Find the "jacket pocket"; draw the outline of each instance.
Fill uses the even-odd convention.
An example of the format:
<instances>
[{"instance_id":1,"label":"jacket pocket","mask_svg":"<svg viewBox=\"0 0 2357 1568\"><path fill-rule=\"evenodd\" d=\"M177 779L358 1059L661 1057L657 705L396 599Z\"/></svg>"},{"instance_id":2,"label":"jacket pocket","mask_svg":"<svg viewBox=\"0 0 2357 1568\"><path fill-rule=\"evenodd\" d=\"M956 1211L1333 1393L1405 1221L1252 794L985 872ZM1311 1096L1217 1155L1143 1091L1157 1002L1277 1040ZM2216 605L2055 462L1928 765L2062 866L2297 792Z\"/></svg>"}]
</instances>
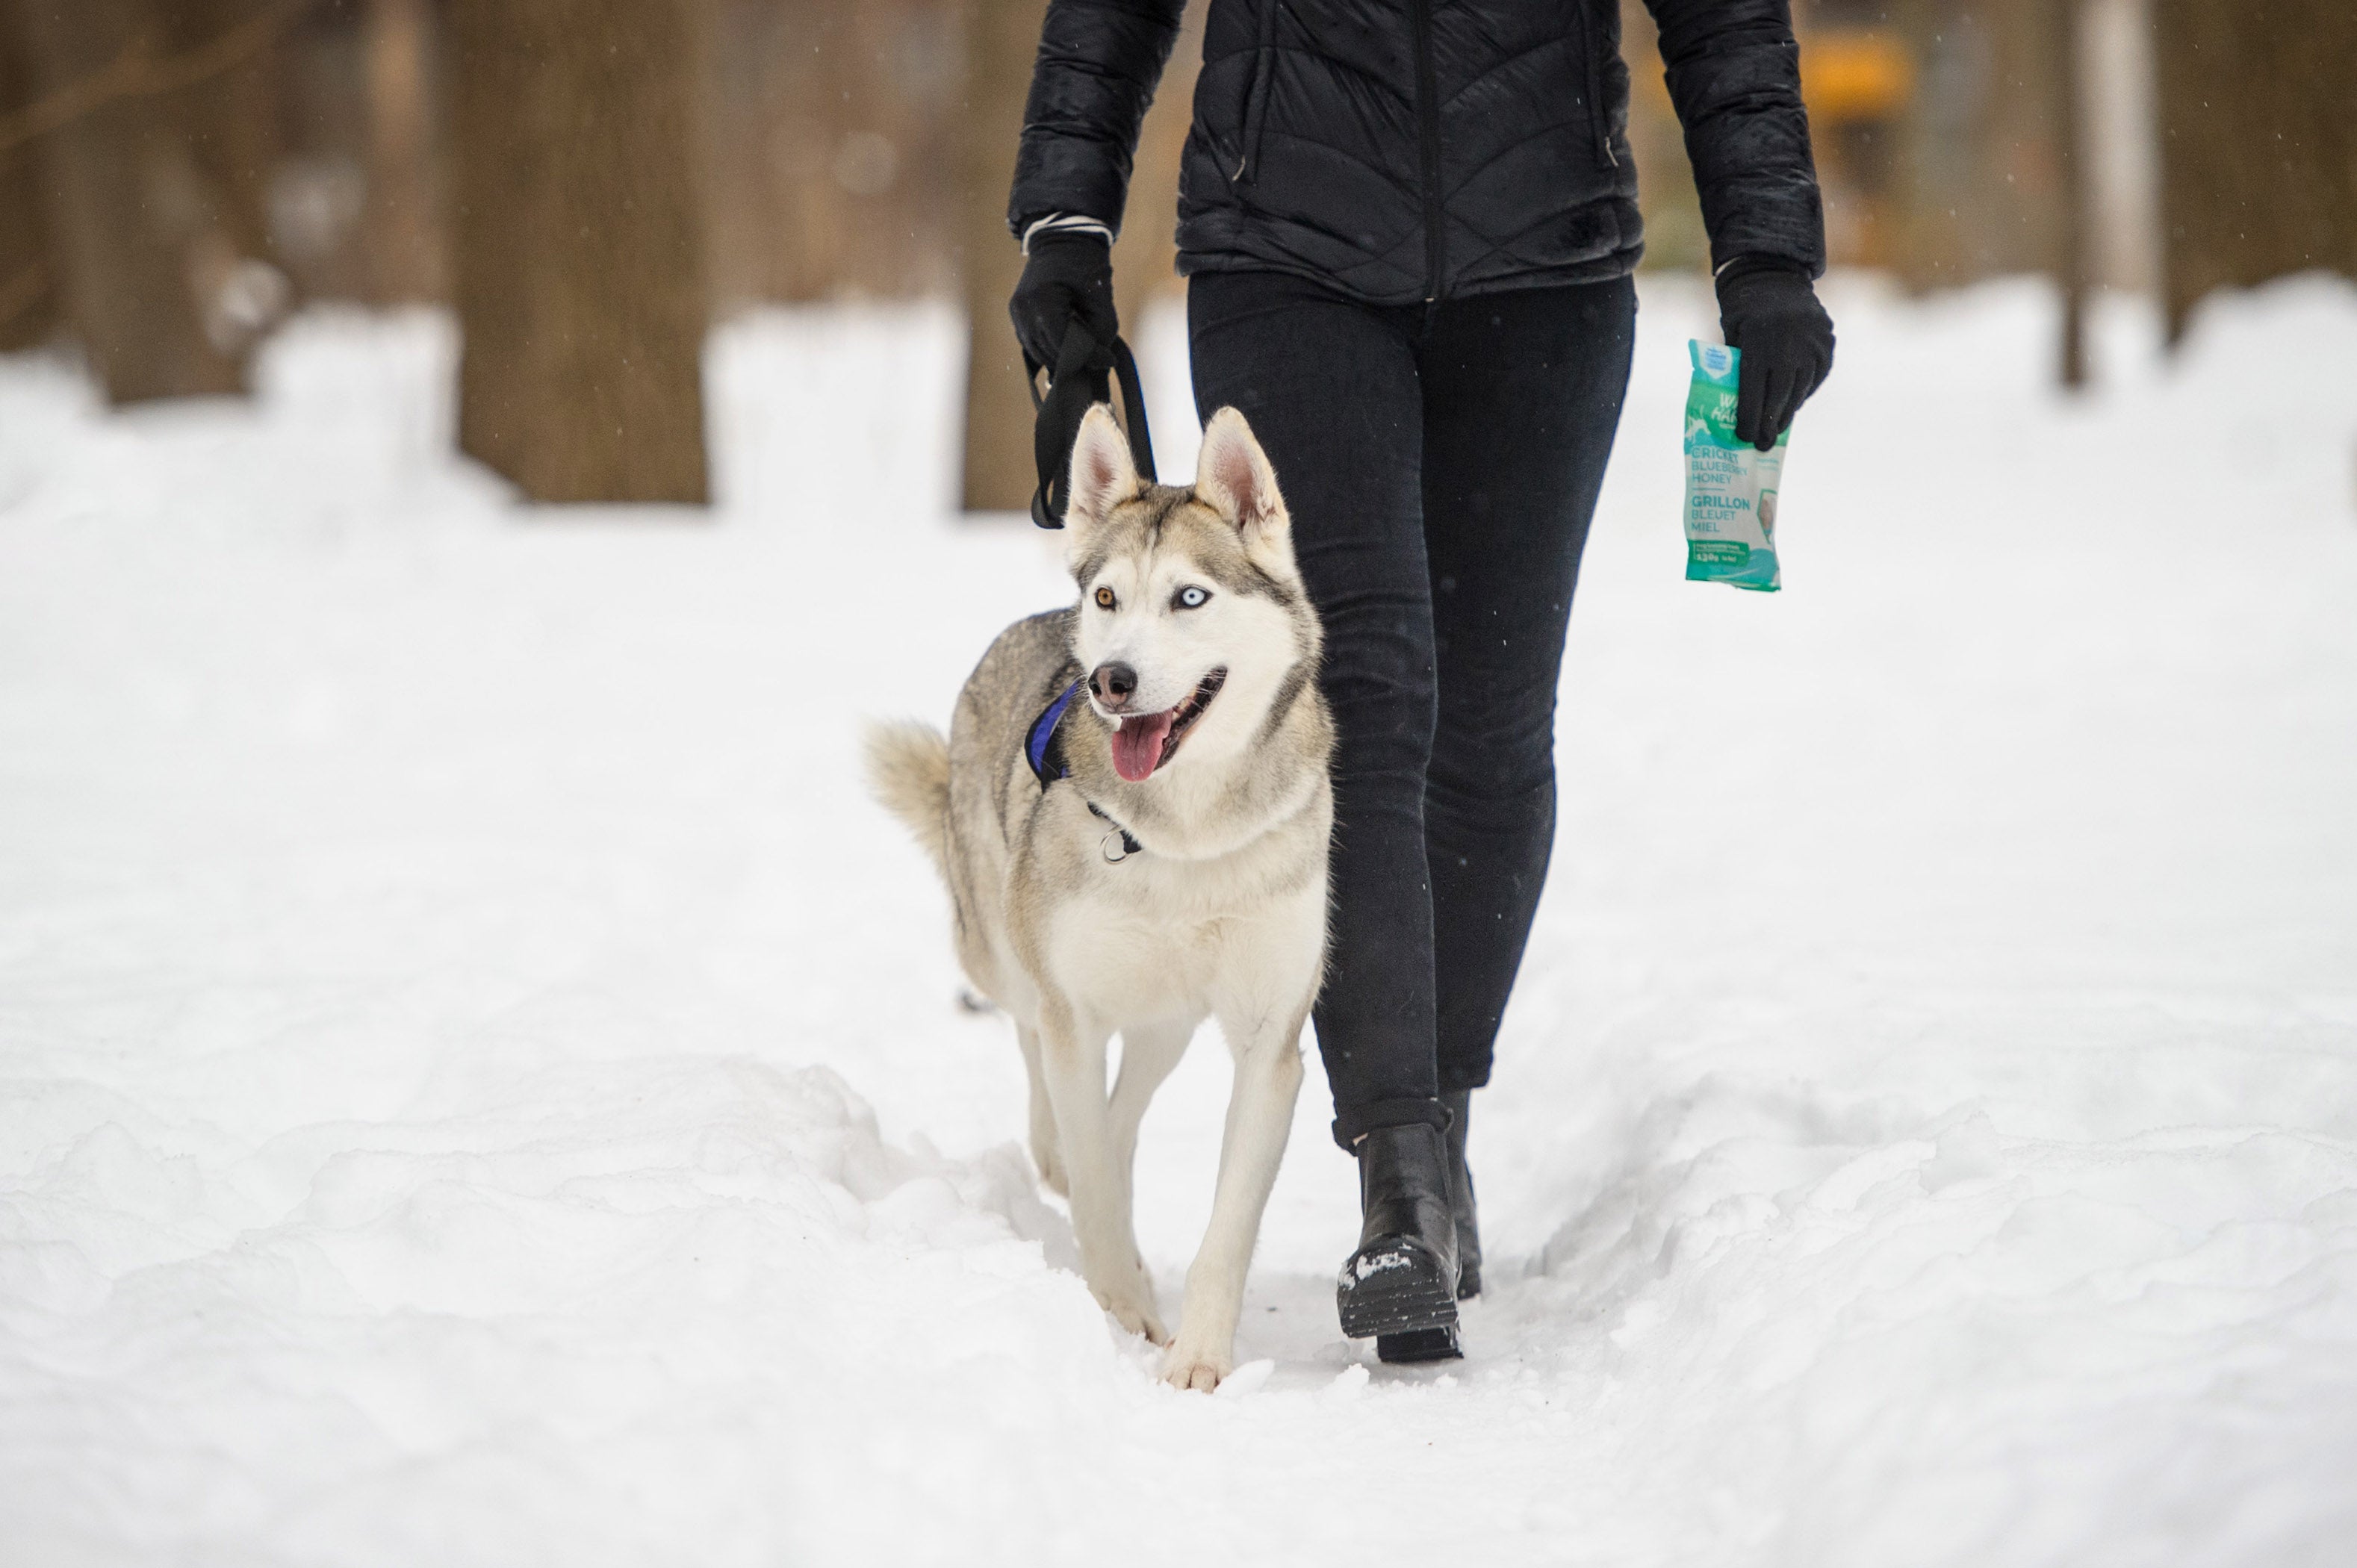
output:
<instances>
[{"instance_id":1,"label":"jacket pocket","mask_svg":"<svg viewBox=\"0 0 2357 1568\"><path fill-rule=\"evenodd\" d=\"M1275 61L1274 36L1280 0L1263 0L1258 43L1245 103L1238 163L1230 177L1232 183L1251 181L1258 178L1267 102L1271 90Z\"/></svg>"},{"instance_id":2,"label":"jacket pocket","mask_svg":"<svg viewBox=\"0 0 2357 1568\"><path fill-rule=\"evenodd\" d=\"M1603 51L1606 29L1598 27L1593 8L1598 0L1574 0L1578 18L1586 108L1597 165L1605 167L1617 167L1619 161L1611 145L1611 123L1602 100L1605 79Z\"/></svg>"}]
</instances>

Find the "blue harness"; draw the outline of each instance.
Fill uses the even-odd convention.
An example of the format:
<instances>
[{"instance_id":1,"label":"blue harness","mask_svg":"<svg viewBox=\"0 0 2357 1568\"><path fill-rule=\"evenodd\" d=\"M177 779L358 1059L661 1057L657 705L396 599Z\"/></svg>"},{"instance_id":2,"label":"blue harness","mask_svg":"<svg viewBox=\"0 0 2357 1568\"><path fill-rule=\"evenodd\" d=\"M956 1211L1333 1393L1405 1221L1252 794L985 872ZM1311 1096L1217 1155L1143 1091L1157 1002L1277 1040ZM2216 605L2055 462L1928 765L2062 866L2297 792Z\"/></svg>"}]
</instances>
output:
<instances>
[{"instance_id":1,"label":"blue harness","mask_svg":"<svg viewBox=\"0 0 2357 1568\"><path fill-rule=\"evenodd\" d=\"M1026 758L1043 791L1054 783L1069 778L1071 770L1064 757L1059 734L1060 721L1084 689L1084 681L1075 681L1050 703L1034 720L1027 734L1025 748ZM1091 812L1108 823L1120 840L1122 854L1114 854L1108 841L1105 858L1114 863L1143 852L1143 847L1131 833L1094 802L1083 800Z\"/></svg>"}]
</instances>

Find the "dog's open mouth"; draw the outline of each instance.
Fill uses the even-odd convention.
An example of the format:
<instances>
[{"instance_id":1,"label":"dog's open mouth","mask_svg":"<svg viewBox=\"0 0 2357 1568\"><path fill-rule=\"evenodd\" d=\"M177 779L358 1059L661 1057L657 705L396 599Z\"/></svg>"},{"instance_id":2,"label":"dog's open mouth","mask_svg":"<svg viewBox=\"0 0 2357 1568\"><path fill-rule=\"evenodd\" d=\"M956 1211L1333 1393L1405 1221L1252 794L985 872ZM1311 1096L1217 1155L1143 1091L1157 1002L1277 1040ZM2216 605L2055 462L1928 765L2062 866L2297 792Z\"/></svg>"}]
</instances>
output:
<instances>
[{"instance_id":1,"label":"dog's open mouth","mask_svg":"<svg viewBox=\"0 0 2357 1568\"><path fill-rule=\"evenodd\" d=\"M1224 667L1212 670L1185 702L1157 714L1123 715L1111 739L1112 757L1117 772L1125 781L1137 782L1148 779L1157 768L1168 763L1191 725L1199 719L1224 682L1227 672Z\"/></svg>"}]
</instances>

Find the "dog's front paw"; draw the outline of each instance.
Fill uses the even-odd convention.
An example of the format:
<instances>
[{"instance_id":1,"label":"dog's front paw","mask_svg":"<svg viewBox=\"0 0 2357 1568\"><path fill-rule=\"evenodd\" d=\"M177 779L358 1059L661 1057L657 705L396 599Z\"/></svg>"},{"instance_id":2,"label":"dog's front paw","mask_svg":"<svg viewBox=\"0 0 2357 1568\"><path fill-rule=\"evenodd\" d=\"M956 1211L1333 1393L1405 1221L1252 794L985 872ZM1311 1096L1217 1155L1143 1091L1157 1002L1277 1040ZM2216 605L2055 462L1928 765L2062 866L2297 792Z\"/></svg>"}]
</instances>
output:
<instances>
[{"instance_id":1,"label":"dog's front paw","mask_svg":"<svg viewBox=\"0 0 2357 1568\"><path fill-rule=\"evenodd\" d=\"M1169 1334L1160 1319L1149 1293L1142 1297L1100 1293L1098 1298L1101 1304L1115 1319L1125 1331L1141 1336L1153 1345L1163 1346L1169 1342Z\"/></svg>"},{"instance_id":2,"label":"dog's front paw","mask_svg":"<svg viewBox=\"0 0 2357 1568\"><path fill-rule=\"evenodd\" d=\"M1179 1391L1213 1391L1232 1369L1232 1357L1230 1351L1189 1345L1183 1333L1179 1340L1173 1343L1166 1353L1161 1374L1164 1381Z\"/></svg>"},{"instance_id":3,"label":"dog's front paw","mask_svg":"<svg viewBox=\"0 0 2357 1568\"><path fill-rule=\"evenodd\" d=\"M1097 1299L1105 1311L1111 1314L1125 1331L1141 1336L1153 1345L1160 1346L1168 1344L1169 1337L1155 1308L1150 1303L1122 1299L1104 1293L1097 1293Z\"/></svg>"},{"instance_id":4,"label":"dog's front paw","mask_svg":"<svg viewBox=\"0 0 2357 1568\"><path fill-rule=\"evenodd\" d=\"M1140 1263L1118 1284L1107 1288L1091 1287L1099 1305L1114 1318L1126 1332L1140 1335L1157 1347L1168 1344L1170 1337L1157 1311L1152 1283Z\"/></svg>"}]
</instances>

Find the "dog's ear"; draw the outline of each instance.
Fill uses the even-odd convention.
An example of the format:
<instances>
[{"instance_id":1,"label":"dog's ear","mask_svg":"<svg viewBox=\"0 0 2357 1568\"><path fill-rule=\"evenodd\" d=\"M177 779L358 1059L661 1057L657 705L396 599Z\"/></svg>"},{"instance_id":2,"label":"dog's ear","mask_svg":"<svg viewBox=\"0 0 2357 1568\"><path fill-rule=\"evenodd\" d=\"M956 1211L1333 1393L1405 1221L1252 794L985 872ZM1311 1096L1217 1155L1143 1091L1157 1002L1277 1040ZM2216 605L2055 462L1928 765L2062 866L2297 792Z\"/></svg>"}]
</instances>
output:
<instances>
[{"instance_id":1,"label":"dog's ear","mask_svg":"<svg viewBox=\"0 0 2357 1568\"><path fill-rule=\"evenodd\" d=\"M1248 554L1270 569L1280 565L1286 575L1295 574L1289 539L1289 518L1270 463L1242 413L1232 407L1223 407L1213 414L1203 433L1194 489L1196 497L1239 530Z\"/></svg>"},{"instance_id":2,"label":"dog's ear","mask_svg":"<svg viewBox=\"0 0 2357 1568\"><path fill-rule=\"evenodd\" d=\"M1142 486L1128 444L1106 403L1095 403L1086 413L1075 438L1068 483L1067 525L1071 533L1071 548L1081 550L1082 538L1105 521L1114 507L1136 496Z\"/></svg>"}]
</instances>

